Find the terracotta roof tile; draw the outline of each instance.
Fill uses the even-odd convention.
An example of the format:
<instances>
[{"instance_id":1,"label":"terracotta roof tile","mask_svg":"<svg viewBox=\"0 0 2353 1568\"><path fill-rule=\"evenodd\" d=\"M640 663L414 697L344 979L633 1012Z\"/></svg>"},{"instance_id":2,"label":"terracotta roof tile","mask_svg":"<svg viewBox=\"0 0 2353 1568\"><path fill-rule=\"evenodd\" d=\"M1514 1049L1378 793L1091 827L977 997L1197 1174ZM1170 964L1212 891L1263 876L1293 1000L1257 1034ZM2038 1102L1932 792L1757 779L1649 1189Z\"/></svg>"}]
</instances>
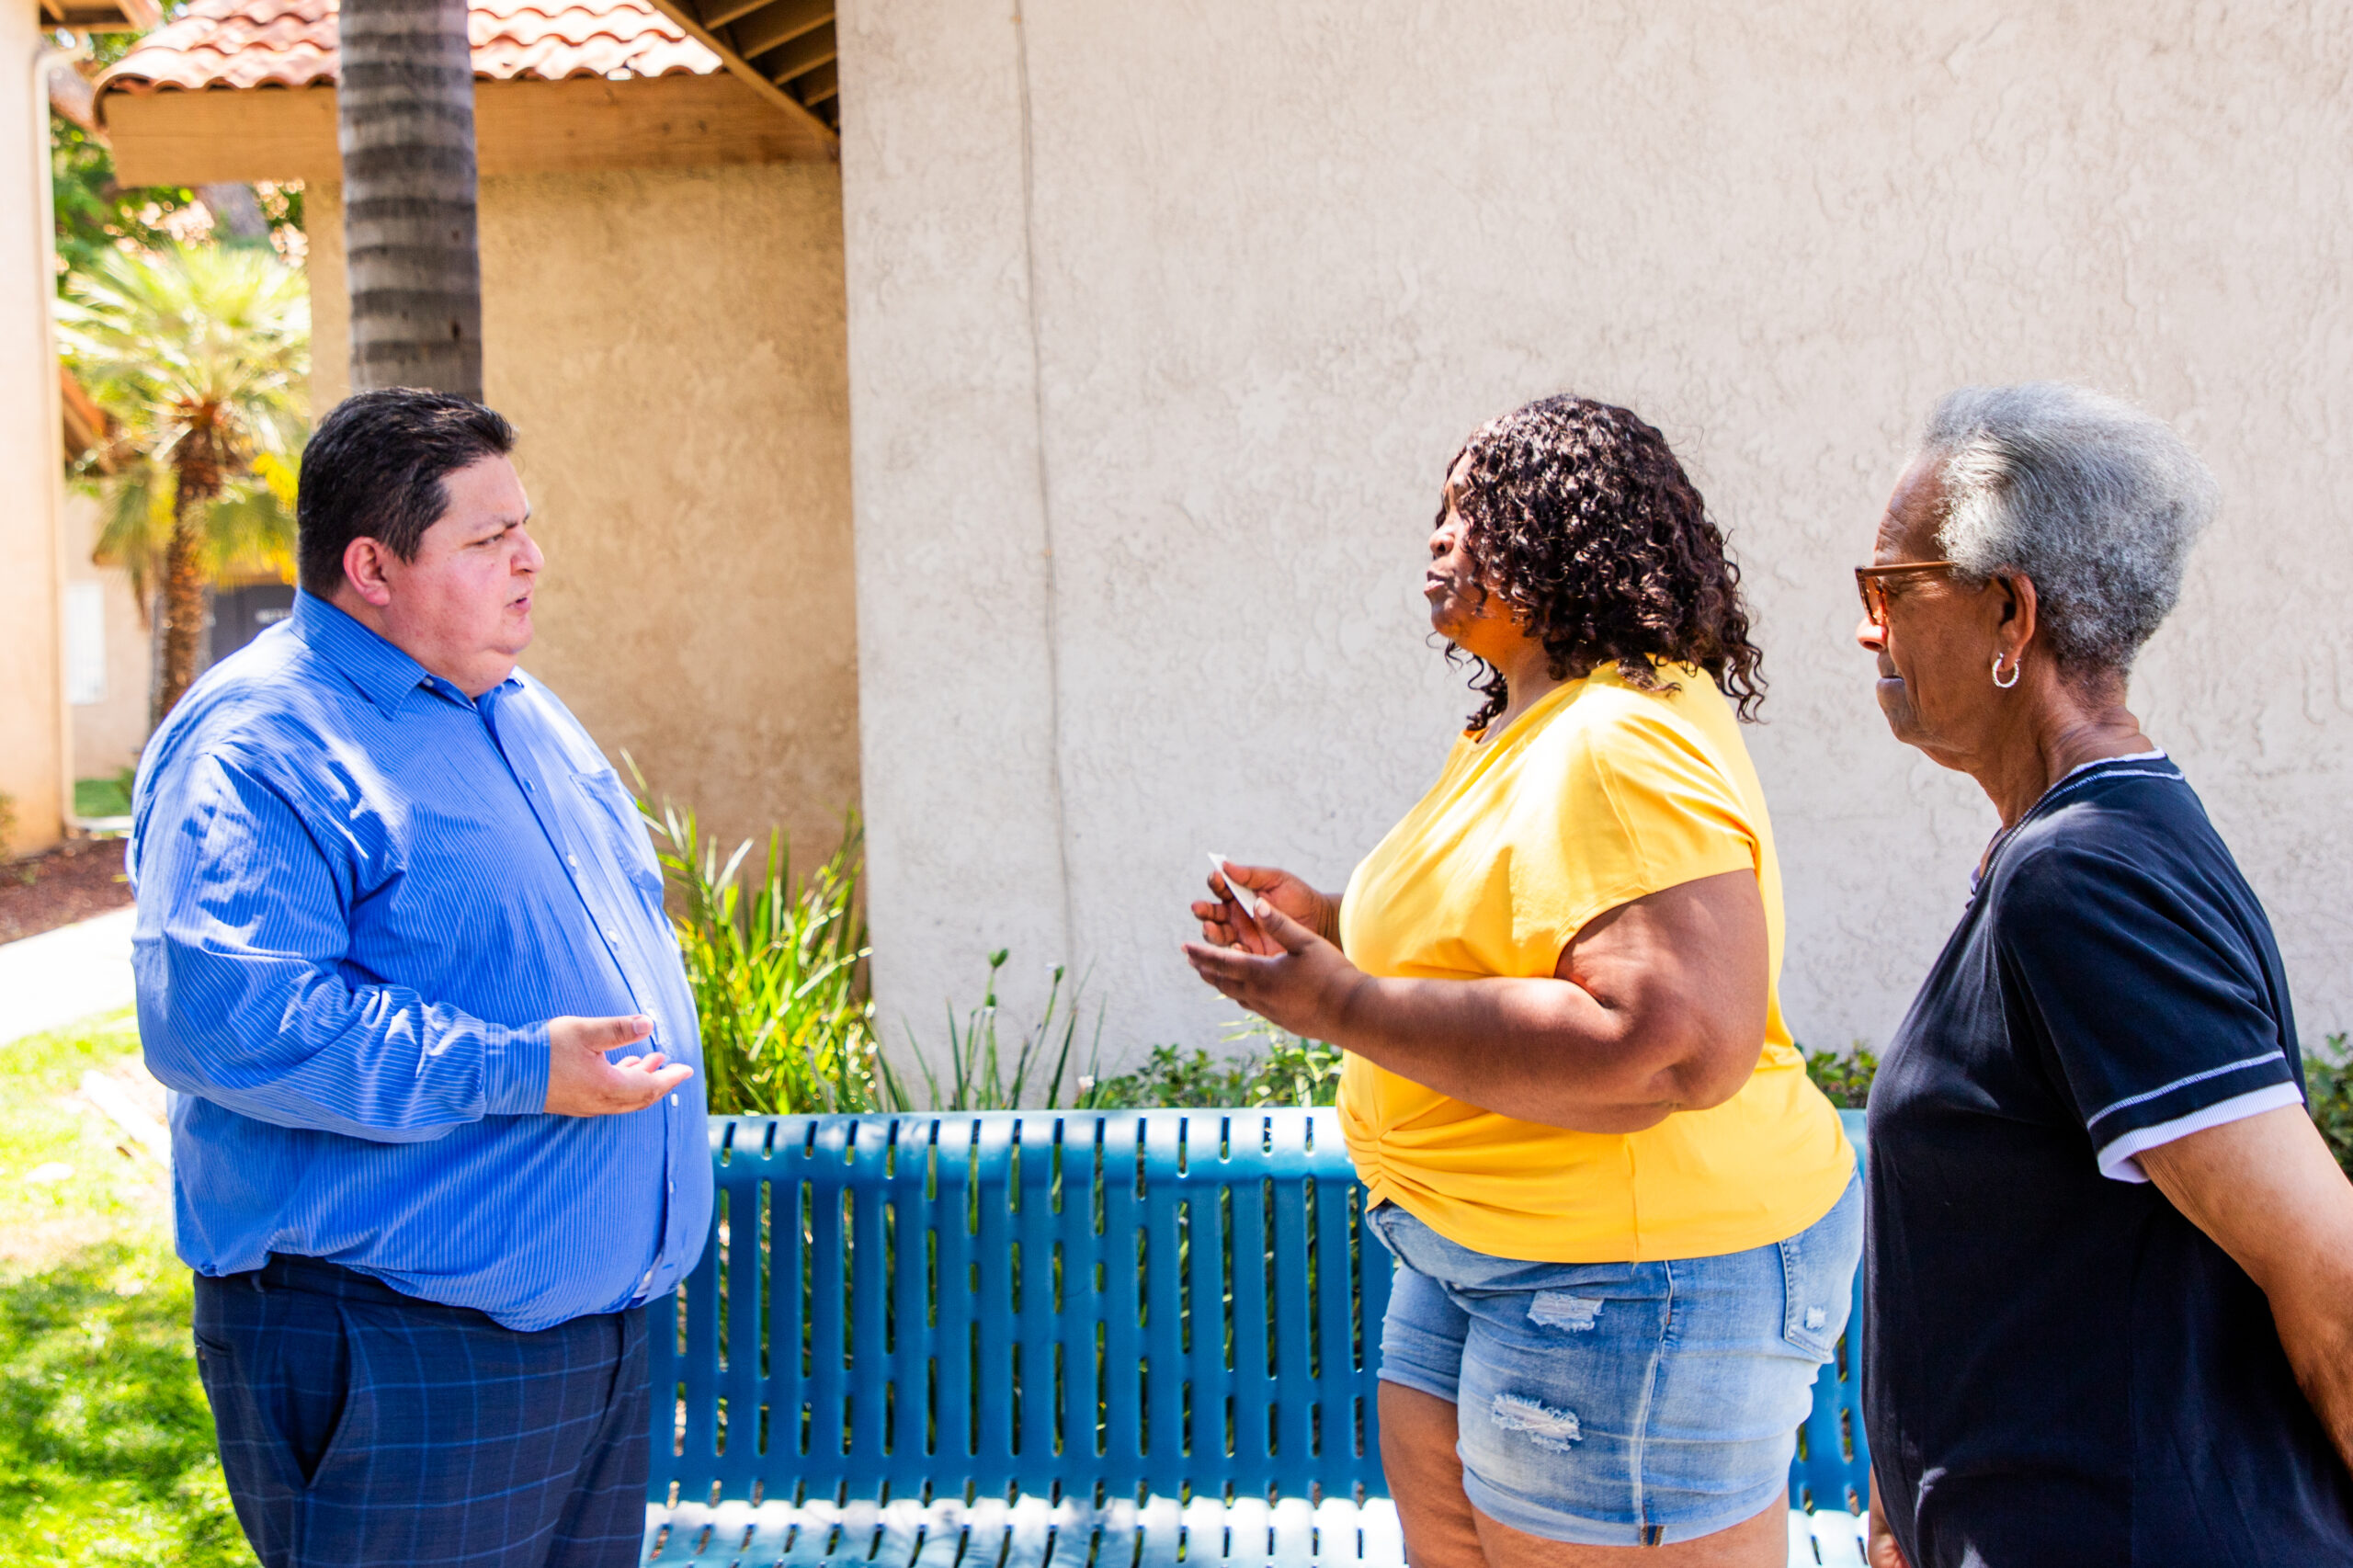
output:
<instances>
[{"instance_id":1,"label":"terracotta roof tile","mask_svg":"<svg viewBox=\"0 0 2353 1568\"><path fill-rule=\"evenodd\" d=\"M271 86L298 87L334 83L337 73L336 0L194 0L175 20L153 33L99 79L100 93ZM483 80L559 80L579 75L618 79L718 72L720 59L644 0L472 0L468 17L475 75Z\"/></svg>"}]
</instances>

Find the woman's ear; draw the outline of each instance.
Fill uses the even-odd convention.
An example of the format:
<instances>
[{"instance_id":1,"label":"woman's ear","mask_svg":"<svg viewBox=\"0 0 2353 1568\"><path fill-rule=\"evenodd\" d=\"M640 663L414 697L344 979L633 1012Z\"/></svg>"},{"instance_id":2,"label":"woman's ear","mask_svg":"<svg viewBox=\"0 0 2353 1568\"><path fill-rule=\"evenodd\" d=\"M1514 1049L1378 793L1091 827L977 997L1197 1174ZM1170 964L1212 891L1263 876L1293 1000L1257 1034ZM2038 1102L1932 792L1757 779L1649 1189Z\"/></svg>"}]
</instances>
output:
<instances>
[{"instance_id":1,"label":"woman's ear","mask_svg":"<svg viewBox=\"0 0 2353 1568\"><path fill-rule=\"evenodd\" d=\"M1994 579L2005 594L2000 620L2005 632L2004 642L2014 657L2032 641L2039 622L2038 592L2031 578L2018 573L2003 573Z\"/></svg>"}]
</instances>

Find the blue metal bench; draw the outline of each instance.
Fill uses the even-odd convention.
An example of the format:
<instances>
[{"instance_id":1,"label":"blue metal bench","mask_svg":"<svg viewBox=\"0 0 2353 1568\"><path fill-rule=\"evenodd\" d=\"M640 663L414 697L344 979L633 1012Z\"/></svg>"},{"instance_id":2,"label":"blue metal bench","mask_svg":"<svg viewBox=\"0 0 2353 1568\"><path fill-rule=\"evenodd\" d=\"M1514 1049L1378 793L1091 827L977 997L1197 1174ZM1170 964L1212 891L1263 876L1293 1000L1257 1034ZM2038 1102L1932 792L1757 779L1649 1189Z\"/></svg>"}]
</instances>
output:
<instances>
[{"instance_id":1,"label":"blue metal bench","mask_svg":"<svg viewBox=\"0 0 2353 1568\"><path fill-rule=\"evenodd\" d=\"M1378 1459L1375 1376L1392 1262L1361 1225L1361 1199L1332 1112L1279 1109L722 1119L712 1123L718 1199L710 1249L676 1297L651 1312L654 1408L645 1562L721 1568L1176 1568L1396 1567L1404 1551ZM1858 1509L1868 1476L1851 1356L1824 1371L1790 1477L1792 1563L1859 1565Z\"/></svg>"}]
</instances>

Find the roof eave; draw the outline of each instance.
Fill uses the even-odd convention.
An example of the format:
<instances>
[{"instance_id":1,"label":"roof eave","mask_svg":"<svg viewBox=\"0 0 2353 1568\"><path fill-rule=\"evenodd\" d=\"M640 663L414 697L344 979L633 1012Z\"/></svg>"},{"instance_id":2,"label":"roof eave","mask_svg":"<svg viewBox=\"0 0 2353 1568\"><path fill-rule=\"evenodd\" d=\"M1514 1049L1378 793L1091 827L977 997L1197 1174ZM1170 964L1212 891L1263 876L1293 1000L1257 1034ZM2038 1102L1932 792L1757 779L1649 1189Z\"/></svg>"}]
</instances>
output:
<instances>
[{"instance_id":1,"label":"roof eave","mask_svg":"<svg viewBox=\"0 0 2353 1568\"><path fill-rule=\"evenodd\" d=\"M837 145L839 134L815 107L787 90L786 83L756 66L736 46L736 21L752 17L756 13L791 6L807 11L809 19L785 35L788 39L804 36L820 28L830 29L835 20L833 0L753 0L749 4L713 0L707 6L699 0L650 0L657 9L720 57L726 68L767 98L806 120L814 130ZM707 25L705 12L723 13L729 20L718 26ZM813 60L805 69L831 62L830 51L819 60Z\"/></svg>"},{"instance_id":2,"label":"roof eave","mask_svg":"<svg viewBox=\"0 0 2353 1568\"><path fill-rule=\"evenodd\" d=\"M156 0L40 0L40 9L47 26L80 32L148 31L162 22Z\"/></svg>"}]
</instances>

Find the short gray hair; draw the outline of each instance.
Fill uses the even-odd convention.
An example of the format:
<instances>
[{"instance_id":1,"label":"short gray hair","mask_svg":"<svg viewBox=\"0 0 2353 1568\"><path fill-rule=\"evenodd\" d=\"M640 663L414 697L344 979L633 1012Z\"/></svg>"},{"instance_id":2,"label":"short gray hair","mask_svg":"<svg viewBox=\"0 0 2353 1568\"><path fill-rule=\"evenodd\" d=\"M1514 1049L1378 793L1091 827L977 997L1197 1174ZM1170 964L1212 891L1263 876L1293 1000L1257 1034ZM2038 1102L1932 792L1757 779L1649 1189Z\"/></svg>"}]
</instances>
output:
<instances>
[{"instance_id":1,"label":"short gray hair","mask_svg":"<svg viewBox=\"0 0 2353 1568\"><path fill-rule=\"evenodd\" d=\"M2024 574L2037 588L2041 629L2060 666L2077 671L2128 671L2135 654L2175 606L2188 551L2215 512L2218 487L2207 467L2165 423L2120 400L2063 382L2037 383L1953 391L1939 403L1922 437L1923 453L1936 460L1945 493L1938 545L1966 578L1983 582L2005 568Z\"/></svg>"}]
</instances>

